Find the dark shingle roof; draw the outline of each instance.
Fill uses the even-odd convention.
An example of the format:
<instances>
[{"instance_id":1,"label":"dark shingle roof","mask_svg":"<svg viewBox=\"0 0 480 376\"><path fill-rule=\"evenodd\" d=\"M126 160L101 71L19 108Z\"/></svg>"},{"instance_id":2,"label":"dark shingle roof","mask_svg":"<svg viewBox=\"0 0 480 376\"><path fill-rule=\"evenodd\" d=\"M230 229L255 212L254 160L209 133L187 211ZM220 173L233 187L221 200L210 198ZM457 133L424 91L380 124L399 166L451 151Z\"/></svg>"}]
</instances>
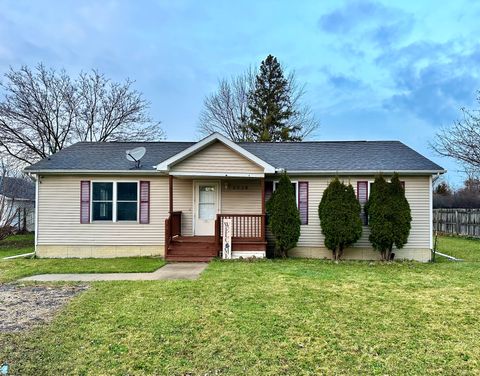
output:
<instances>
[{"instance_id":1,"label":"dark shingle roof","mask_svg":"<svg viewBox=\"0 0 480 376\"><path fill-rule=\"evenodd\" d=\"M330 171L334 172L355 171L443 171L442 167L431 161L399 141L320 141L316 142L260 143L239 143L239 145L276 168L282 168L288 171ZM131 169L133 164L125 159L125 151L143 145L146 149L146 153L142 160L141 170L154 170L154 166L194 144L193 142L169 142L135 143L125 142L96 143L82 142L73 145L27 168L28 171L69 170L127 171Z\"/></svg>"},{"instance_id":2,"label":"dark shingle roof","mask_svg":"<svg viewBox=\"0 0 480 376\"><path fill-rule=\"evenodd\" d=\"M13 199L19 199L35 201L35 186L33 182L29 180L23 178L9 177L0 177L0 194Z\"/></svg>"},{"instance_id":3,"label":"dark shingle roof","mask_svg":"<svg viewBox=\"0 0 480 376\"><path fill-rule=\"evenodd\" d=\"M444 169L399 141L320 141L318 142L274 143L244 143L240 145L271 165L293 171L308 171L312 170L323 171L385 171L418 170L442 170Z\"/></svg>"},{"instance_id":4,"label":"dark shingle roof","mask_svg":"<svg viewBox=\"0 0 480 376\"><path fill-rule=\"evenodd\" d=\"M142 142L80 142L62 150L48 158L44 159L33 165L25 169L26 171L33 170L107 170L115 171L120 170L130 170L134 164L126 159L126 150L141 146L146 147L146 152L141 161L141 170L154 170L153 166L166 159L167 159L195 143L191 142L154 142L150 143Z\"/></svg>"}]
</instances>

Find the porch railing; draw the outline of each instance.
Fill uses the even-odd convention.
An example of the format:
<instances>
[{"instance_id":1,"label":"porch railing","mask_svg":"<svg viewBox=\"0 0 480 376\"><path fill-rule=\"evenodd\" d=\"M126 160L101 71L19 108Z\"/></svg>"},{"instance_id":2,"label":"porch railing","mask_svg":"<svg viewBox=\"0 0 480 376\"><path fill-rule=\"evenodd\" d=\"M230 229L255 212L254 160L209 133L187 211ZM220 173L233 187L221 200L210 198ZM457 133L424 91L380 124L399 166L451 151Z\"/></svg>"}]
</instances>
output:
<instances>
[{"instance_id":1,"label":"porch railing","mask_svg":"<svg viewBox=\"0 0 480 376\"><path fill-rule=\"evenodd\" d=\"M223 235L222 232L222 222L224 218L232 218L232 239L239 241L265 241L265 215L261 214L218 214L215 223L215 236L217 244L219 244Z\"/></svg>"},{"instance_id":2,"label":"porch railing","mask_svg":"<svg viewBox=\"0 0 480 376\"><path fill-rule=\"evenodd\" d=\"M165 223L165 252L167 252L171 241L173 237L181 235L181 219L182 211L175 211L170 213L168 218L166 218Z\"/></svg>"}]
</instances>

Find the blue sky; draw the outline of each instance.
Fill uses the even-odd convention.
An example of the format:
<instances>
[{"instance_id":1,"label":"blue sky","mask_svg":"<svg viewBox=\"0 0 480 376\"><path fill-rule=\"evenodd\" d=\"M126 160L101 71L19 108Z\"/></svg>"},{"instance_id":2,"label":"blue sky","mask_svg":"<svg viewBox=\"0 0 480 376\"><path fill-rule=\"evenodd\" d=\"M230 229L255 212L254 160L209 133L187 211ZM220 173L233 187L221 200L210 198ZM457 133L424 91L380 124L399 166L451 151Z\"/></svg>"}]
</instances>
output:
<instances>
[{"instance_id":1,"label":"blue sky","mask_svg":"<svg viewBox=\"0 0 480 376\"><path fill-rule=\"evenodd\" d=\"M249 66L257 64L270 53L278 57L287 68L295 70L299 81L307 84L306 100L322 123L316 138L322 140L399 139L449 169L448 180L456 184L462 179L454 162L435 156L428 145L436 131L460 116L460 107L475 107L475 91L480 89L480 1L459 1L448 2L424 1L144 1L0 1L0 72L25 64L34 65L40 62L58 68L63 67L73 74L96 67L112 79L120 80L128 77L136 81L135 86L152 103L151 113L155 119L160 120L170 140L198 139L197 122L204 96L215 90L219 78L231 76L241 72Z\"/></svg>"}]
</instances>

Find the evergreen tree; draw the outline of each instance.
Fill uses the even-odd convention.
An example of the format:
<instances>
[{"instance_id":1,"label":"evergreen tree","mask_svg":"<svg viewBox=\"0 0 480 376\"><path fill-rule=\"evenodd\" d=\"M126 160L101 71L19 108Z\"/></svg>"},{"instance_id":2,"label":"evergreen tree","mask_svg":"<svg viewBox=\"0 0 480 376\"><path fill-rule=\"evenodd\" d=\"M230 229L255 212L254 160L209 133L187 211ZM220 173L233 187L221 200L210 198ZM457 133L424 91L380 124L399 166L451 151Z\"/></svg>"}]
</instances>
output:
<instances>
[{"instance_id":1,"label":"evergreen tree","mask_svg":"<svg viewBox=\"0 0 480 376\"><path fill-rule=\"evenodd\" d=\"M337 260L341 259L344 249L353 244L361 237L362 231L362 222L360 217L361 207L355 195L353 187L349 184L348 186L343 183L336 177L324 191L319 206L319 213L320 223L325 239L325 246L332 251L333 259Z\"/></svg>"},{"instance_id":2,"label":"evergreen tree","mask_svg":"<svg viewBox=\"0 0 480 376\"><path fill-rule=\"evenodd\" d=\"M394 246L400 249L406 244L411 226L411 217L410 208L405 196L405 193L397 174L394 174L391 183L386 182L383 176L377 176L372 186L372 190L366 208L369 218L370 235L369 239L375 249L380 251L382 260L389 260Z\"/></svg>"},{"instance_id":3,"label":"evergreen tree","mask_svg":"<svg viewBox=\"0 0 480 376\"><path fill-rule=\"evenodd\" d=\"M302 128L298 122L288 120L296 119L298 115L294 108L294 99L291 95L294 88L291 87L289 79L284 76L283 70L280 64L274 56L268 55L266 59L261 63L260 70L255 79L255 83L253 88L248 95L248 108L250 112L249 120L245 126L243 132L249 141L261 141L259 142L298 141L302 139L300 135Z\"/></svg>"},{"instance_id":4,"label":"evergreen tree","mask_svg":"<svg viewBox=\"0 0 480 376\"><path fill-rule=\"evenodd\" d=\"M294 189L289 178L285 172L280 179L276 189L267 203L266 207L269 218L269 226L275 238L275 242L277 253L284 258L288 256L288 250L296 246L300 235L300 219L299 212L296 205L296 201Z\"/></svg>"},{"instance_id":5,"label":"evergreen tree","mask_svg":"<svg viewBox=\"0 0 480 376\"><path fill-rule=\"evenodd\" d=\"M405 195L405 189L400 181L397 172L392 177L390 185L391 207L395 214L394 219L394 244L397 249L401 249L407 242L411 227L411 220L412 220L410 207ZM392 247L391 246L387 256L389 260L392 251Z\"/></svg>"}]
</instances>

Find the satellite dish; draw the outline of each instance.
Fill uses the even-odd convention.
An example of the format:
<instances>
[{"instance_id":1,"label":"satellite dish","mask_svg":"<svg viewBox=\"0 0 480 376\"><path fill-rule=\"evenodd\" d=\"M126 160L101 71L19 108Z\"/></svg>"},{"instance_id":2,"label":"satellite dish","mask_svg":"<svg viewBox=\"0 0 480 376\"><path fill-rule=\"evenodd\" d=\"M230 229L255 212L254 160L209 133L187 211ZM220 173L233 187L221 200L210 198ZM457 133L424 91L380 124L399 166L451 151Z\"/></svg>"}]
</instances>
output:
<instances>
[{"instance_id":1,"label":"satellite dish","mask_svg":"<svg viewBox=\"0 0 480 376\"><path fill-rule=\"evenodd\" d=\"M127 160L134 162L135 162L135 167L138 168L140 167L140 162L141 158L145 155L146 151L146 147L139 147L126 151L126 156Z\"/></svg>"}]
</instances>

